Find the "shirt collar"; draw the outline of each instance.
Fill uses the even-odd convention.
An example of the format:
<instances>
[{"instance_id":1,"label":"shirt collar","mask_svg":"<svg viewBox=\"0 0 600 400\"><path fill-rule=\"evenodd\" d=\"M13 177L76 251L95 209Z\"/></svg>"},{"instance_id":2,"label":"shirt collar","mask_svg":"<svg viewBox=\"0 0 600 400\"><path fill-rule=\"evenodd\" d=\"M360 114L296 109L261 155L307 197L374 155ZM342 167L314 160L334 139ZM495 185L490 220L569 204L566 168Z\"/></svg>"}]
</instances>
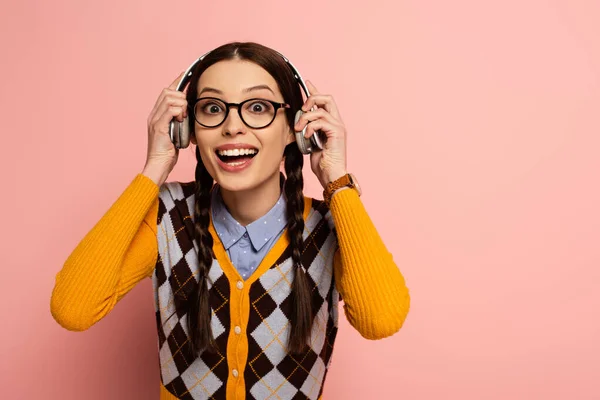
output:
<instances>
[{"instance_id":1,"label":"shirt collar","mask_svg":"<svg viewBox=\"0 0 600 400\"><path fill-rule=\"evenodd\" d=\"M218 184L215 184L211 194L211 204L213 224L218 235L226 250L227 250L241 238L245 232L245 228L238 223L231 215L228 211L223 202Z\"/></svg>"},{"instance_id":2,"label":"shirt collar","mask_svg":"<svg viewBox=\"0 0 600 400\"><path fill-rule=\"evenodd\" d=\"M223 201L218 184L215 184L212 194L211 202L213 223L216 231L220 238L226 250L239 241L247 231L252 245L255 251L260 251L272 238L280 233L285 227L287 222L286 215L286 204L285 197L282 190L279 198L273 207L264 215L255 221L245 227L240 224L233 218L227 209Z\"/></svg>"}]
</instances>

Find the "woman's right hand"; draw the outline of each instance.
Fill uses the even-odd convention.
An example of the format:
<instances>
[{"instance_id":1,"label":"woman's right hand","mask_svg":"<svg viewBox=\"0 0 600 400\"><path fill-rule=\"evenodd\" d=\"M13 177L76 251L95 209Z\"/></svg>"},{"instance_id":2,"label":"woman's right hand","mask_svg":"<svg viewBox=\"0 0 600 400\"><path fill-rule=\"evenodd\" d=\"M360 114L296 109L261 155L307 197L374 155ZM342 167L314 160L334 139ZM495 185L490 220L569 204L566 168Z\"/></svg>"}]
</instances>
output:
<instances>
[{"instance_id":1,"label":"woman's right hand","mask_svg":"<svg viewBox=\"0 0 600 400\"><path fill-rule=\"evenodd\" d=\"M163 184L174 167L177 161L178 155L178 150L171 141L169 133L170 122L174 118L181 122L187 115L187 102L185 93L176 90L177 85L185 72L183 72L177 78L168 88L163 89L147 119L148 131L148 146L146 162L142 173L151 179L159 186Z\"/></svg>"}]
</instances>

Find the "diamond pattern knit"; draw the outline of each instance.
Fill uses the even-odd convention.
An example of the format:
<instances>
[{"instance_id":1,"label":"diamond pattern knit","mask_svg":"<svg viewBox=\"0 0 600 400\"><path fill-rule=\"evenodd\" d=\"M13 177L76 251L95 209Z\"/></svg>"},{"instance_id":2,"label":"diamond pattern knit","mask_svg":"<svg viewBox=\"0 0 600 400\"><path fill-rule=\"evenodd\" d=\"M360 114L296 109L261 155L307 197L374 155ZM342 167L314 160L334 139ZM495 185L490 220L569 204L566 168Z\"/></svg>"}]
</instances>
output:
<instances>
[{"instance_id":1,"label":"diamond pattern knit","mask_svg":"<svg viewBox=\"0 0 600 400\"><path fill-rule=\"evenodd\" d=\"M309 346L304 354L292 356L286 350L290 330L292 266L291 251L284 234L265 260L276 257L273 263L262 263L250 278L243 283L231 264L212 228L216 256L210 269L208 281L210 306L212 311L211 325L218 349L215 353L203 353L195 359L189 356L189 340L185 307L178 307L176 293L182 292L186 299L197 283L197 245L193 240L194 183L173 182L162 185L159 195L158 230L158 258L152 279L155 292L155 305L159 342L159 357L162 382L167 390L180 399L224 399L228 391L233 393L244 391L248 399L318 399L322 391L337 331L339 294L335 287L333 277L333 259L338 246L331 215L323 202L306 198L304 245L301 251L303 264L307 269L315 318ZM237 360L247 347L245 361L228 359L229 353ZM243 304L248 304L247 313L242 312ZM233 332L232 320L240 333Z\"/></svg>"}]
</instances>

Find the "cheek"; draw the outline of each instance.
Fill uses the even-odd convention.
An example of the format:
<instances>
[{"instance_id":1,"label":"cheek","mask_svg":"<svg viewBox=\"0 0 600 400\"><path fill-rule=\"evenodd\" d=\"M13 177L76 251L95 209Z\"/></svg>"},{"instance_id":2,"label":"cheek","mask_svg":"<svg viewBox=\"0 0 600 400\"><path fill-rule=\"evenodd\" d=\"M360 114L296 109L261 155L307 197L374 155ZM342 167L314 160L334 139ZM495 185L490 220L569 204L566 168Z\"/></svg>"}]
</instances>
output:
<instances>
[{"instance_id":1,"label":"cheek","mask_svg":"<svg viewBox=\"0 0 600 400\"><path fill-rule=\"evenodd\" d=\"M280 121L277 125L272 127L273 128L268 134L263 136L263 140L264 144L269 146L272 148L281 148L282 153L286 145L290 143L290 139L294 137L286 121Z\"/></svg>"},{"instance_id":2,"label":"cheek","mask_svg":"<svg viewBox=\"0 0 600 400\"><path fill-rule=\"evenodd\" d=\"M285 148L289 142L289 133L278 129L277 131L267 137L265 137L261 140L263 149L268 153L268 159L278 159L282 158Z\"/></svg>"},{"instance_id":3,"label":"cheek","mask_svg":"<svg viewBox=\"0 0 600 400\"><path fill-rule=\"evenodd\" d=\"M205 164L210 164L214 162L215 156L214 152L206 145L202 147L199 147L200 151L200 154L201 158Z\"/></svg>"},{"instance_id":4,"label":"cheek","mask_svg":"<svg viewBox=\"0 0 600 400\"><path fill-rule=\"evenodd\" d=\"M208 152L210 147L214 146L215 134L203 128L196 126L195 130L194 135L196 142L196 144L200 150L203 157L205 156L204 152Z\"/></svg>"},{"instance_id":5,"label":"cheek","mask_svg":"<svg viewBox=\"0 0 600 400\"><path fill-rule=\"evenodd\" d=\"M204 165L213 177L214 170L213 163L215 163L214 154L206 140L197 141L197 146L199 150L201 159Z\"/></svg>"}]
</instances>

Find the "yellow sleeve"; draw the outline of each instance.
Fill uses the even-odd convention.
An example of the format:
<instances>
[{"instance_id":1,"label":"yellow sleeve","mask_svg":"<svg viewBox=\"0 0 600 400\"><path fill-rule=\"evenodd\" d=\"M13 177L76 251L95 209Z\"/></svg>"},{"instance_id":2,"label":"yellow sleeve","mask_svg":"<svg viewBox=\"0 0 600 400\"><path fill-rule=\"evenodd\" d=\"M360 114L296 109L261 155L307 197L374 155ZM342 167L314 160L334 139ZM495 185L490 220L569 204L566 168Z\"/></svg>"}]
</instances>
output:
<instances>
[{"instance_id":1,"label":"yellow sleeve","mask_svg":"<svg viewBox=\"0 0 600 400\"><path fill-rule=\"evenodd\" d=\"M330 207L337 233L339 246L334 259L334 274L336 286L344 301L344 310L349 323L366 339L381 339L392 335L401 329L410 308L410 295L403 276L394 262L391 254L387 249L378 233L356 191L346 189L338 191L332 198Z\"/></svg>"},{"instance_id":2,"label":"yellow sleeve","mask_svg":"<svg viewBox=\"0 0 600 400\"><path fill-rule=\"evenodd\" d=\"M86 330L108 314L119 300L144 278L152 275L157 258L158 250L156 237L159 187L145 175L138 174L117 200L78 245L67 259L62 269L57 273L50 303L52 316L60 325L69 330L76 331Z\"/></svg>"}]
</instances>

